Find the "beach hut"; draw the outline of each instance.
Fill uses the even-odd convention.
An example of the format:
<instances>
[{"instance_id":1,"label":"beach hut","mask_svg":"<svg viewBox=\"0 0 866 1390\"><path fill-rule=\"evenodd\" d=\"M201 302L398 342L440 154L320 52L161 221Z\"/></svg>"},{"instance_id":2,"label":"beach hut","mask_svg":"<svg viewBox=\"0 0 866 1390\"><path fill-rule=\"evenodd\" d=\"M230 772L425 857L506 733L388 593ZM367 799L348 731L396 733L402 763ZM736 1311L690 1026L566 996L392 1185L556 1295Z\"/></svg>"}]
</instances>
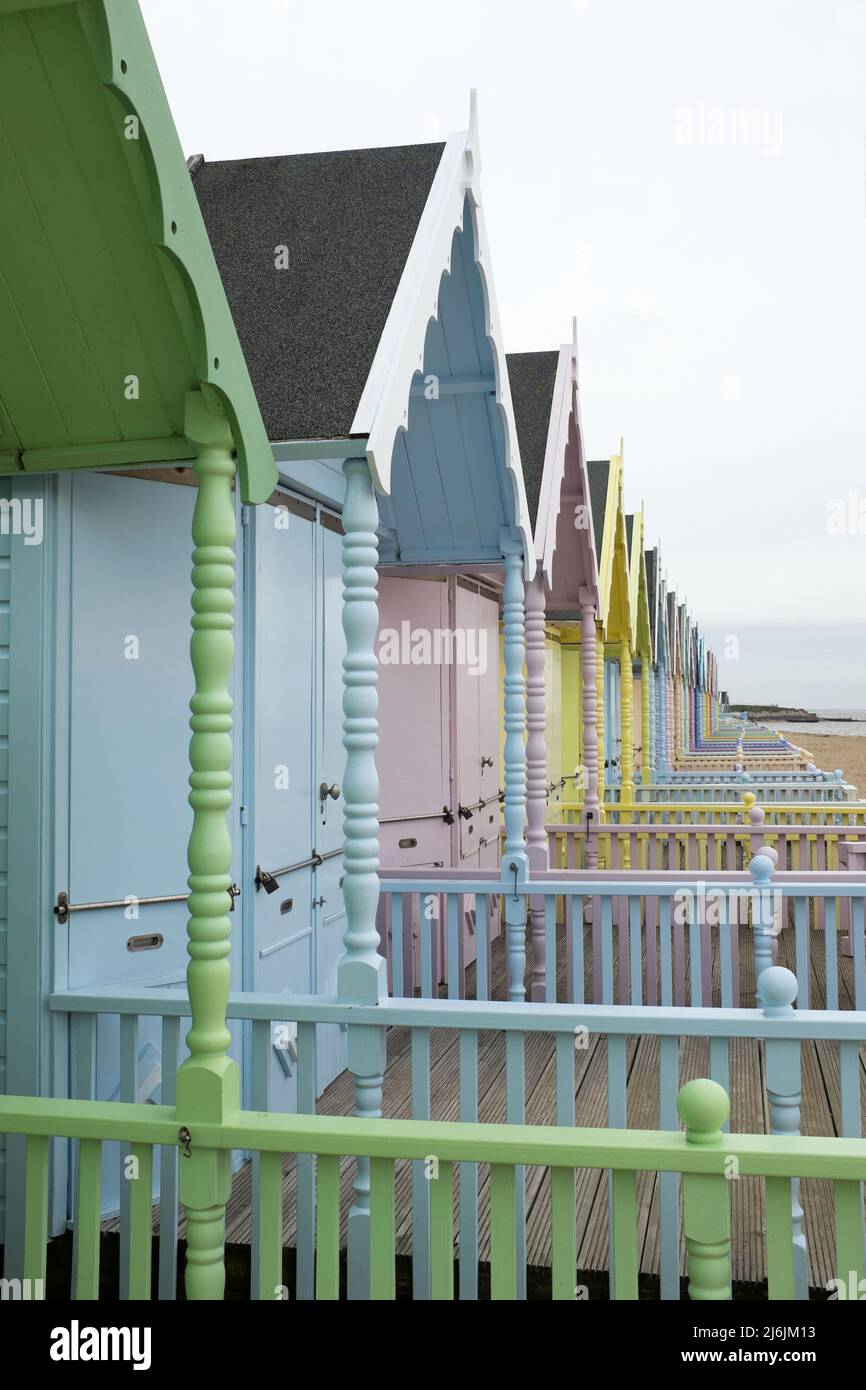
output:
<instances>
[{"instance_id":1,"label":"beach hut","mask_svg":"<svg viewBox=\"0 0 866 1390\"><path fill-rule=\"evenodd\" d=\"M582 791L586 814L598 816L598 737L596 725L596 625L599 608L599 587L593 523L580 417L577 347L574 339L556 351L508 355L508 366L535 543L536 575L527 588L527 845L532 867L547 867L545 822L565 783L565 792Z\"/></svg>"},{"instance_id":2,"label":"beach hut","mask_svg":"<svg viewBox=\"0 0 866 1390\"><path fill-rule=\"evenodd\" d=\"M660 723L659 676L660 646L660 617L662 606L660 601L661 581L658 546L643 551L647 585L647 603L649 620L651 652L650 663L650 736L648 756L648 778L642 777L642 782L647 781L651 784L659 778L660 768L659 750L660 746L659 729Z\"/></svg>"},{"instance_id":3,"label":"beach hut","mask_svg":"<svg viewBox=\"0 0 866 1390\"><path fill-rule=\"evenodd\" d=\"M644 546L645 521L643 507L640 512L626 515L626 533L629 556L629 578L630 644L632 663L632 697L633 721L637 734L633 741L634 745L631 773L632 781L638 773L643 784L650 782L652 701L651 694L652 637L651 632L648 587Z\"/></svg>"},{"instance_id":4,"label":"beach hut","mask_svg":"<svg viewBox=\"0 0 866 1390\"><path fill-rule=\"evenodd\" d=\"M232 715L243 717L243 691L231 675L236 527L242 504L263 502L277 481L271 450L138 7L133 3L46 6L21 0L0 13L0 82L4 155L0 165L0 265L0 491L14 524L3 533L3 857L0 1090L37 1096L64 1093L71 1069L106 1098L158 1100L162 1075L159 1030L123 1031L139 1067L121 1076L117 1027L109 1023L73 1058L66 1033L51 1030L48 1001L51 991L107 981L139 990L184 980L202 1007L176 1087L204 1116L238 1089L219 1012L240 962L229 913L240 868L240 820L231 809ZM55 1230L66 1220L65 1149L57 1147L49 1224ZM4 1210L7 1256L23 1247L23 1210L14 1200ZM15 1139L0 1167L0 1194L23 1160ZM190 564L193 602L192 672L189 666Z\"/></svg>"},{"instance_id":5,"label":"beach hut","mask_svg":"<svg viewBox=\"0 0 866 1390\"><path fill-rule=\"evenodd\" d=\"M622 444L619 453L608 460L589 461L587 466L599 578L598 649L604 652L604 660L597 663L598 718L600 752L604 787L620 786L623 799L630 800L633 789L633 720L632 697L631 622L629 596L628 548L622 497Z\"/></svg>"}]
</instances>

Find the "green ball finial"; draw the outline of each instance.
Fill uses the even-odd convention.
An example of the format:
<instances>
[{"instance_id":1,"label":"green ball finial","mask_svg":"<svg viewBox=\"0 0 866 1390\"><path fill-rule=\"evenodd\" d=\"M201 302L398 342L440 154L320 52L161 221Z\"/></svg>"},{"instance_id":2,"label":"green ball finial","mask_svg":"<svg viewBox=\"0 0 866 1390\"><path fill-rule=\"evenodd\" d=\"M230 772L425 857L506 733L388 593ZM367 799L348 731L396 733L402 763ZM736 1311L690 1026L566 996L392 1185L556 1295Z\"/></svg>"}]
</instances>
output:
<instances>
[{"instance_id":1,"label":"green ball finial","mask_svg":"<svg viewBox=\"0 0 866 1390\"><path fill-rule=\"evenodd\" d=\"M699 1078L686 1083L679 1091L676 1104L678 1114L686 1128L689 1142L696 1143L712 1143L718 1139L723 1124L727 1121L730 1111L729 1098L724 1088L714 1081L704 1078Z\"/></svg>"}]
</instances>

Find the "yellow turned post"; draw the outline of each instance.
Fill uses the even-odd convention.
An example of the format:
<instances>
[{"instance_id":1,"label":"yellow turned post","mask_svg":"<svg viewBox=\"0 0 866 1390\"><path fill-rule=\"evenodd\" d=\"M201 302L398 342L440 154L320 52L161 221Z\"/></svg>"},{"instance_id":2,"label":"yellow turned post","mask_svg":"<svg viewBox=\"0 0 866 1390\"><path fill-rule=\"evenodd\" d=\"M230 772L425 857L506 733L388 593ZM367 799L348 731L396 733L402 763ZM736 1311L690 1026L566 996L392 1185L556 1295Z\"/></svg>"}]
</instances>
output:
<instances>
[{"instance_id":1,"label":"yellow turned post","mask_svg":"<svg viewBox=\"0 0 866 1390\"><path fill-rule=\"evenodd\" d=\"M649 784L651 777L651 718L650 693L651 671L650 662L648 656L643 656L641 660L641 695L642 731L641 772L643 785Z\"/></svg>"},{"instance_id":2,"label":"yellow turned post","mask_svg":"<svg viewBox=\"0 0 866 1390\"><path fill-rule=\"evenodd\" d=\"M605 751L605 646L603 630L599 628L597 632L596 655L597 730L599 782L599 802L604 805L607 775Z\"/></svg>"},{"instance_id":3,"label":"yellow turned post","mask_svg":"<svg viewBox=\"0 0 866 1390\"><path fill-rule=\"evenodd\" d=\"M623 639L620 644L619 660L620 664L621 751L621 801L631 804L634 800L634 756L633 733L633 680L631 646L628 639Z\"/></svg>"},{"instance_id":4,"label":"yellow turned post","mask_svg":"<svg viewBox=\"0 0 866 1390\"><path fill-rule=\"evenodd\" d=\"M189 842L188 990L192 1023L186 1039L190 1055L177 1073L176 1104L180 1143L179 1186L186 1219L186 1295L189 1300L221 1300L224 1296L225 1207L231 1187L231 1151L198 1146L196 1124L219 1125L239 1112L239 1070L227 1052L231 1041L225 1018L230 984L232 845L226 818L232 799L232 700L229 688L234 652L235 517L232 488L235 471L232 436L228 422L214 401L209 405L201 391L187 394L185 434L196 449L195 471L198 487L193 519L191 657L196 687L190 702L191 721L189 800L194 816Z\"/></svg>"}]
</instances>

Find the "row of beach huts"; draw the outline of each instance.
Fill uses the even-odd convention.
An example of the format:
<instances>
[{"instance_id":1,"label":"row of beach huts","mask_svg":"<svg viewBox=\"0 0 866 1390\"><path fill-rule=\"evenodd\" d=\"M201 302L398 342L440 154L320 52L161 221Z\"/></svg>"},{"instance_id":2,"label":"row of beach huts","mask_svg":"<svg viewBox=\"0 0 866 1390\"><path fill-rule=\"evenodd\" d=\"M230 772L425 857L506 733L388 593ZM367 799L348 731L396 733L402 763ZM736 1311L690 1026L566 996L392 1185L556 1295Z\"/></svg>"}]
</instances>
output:
<instances>
[{"instance_id":1,"label":"row of beach huts","mask_svg":"<svg viewBox=\"0 0 866 1390\"><path fill-rule=\"evenodd\" d=\"M585 457L576 328L548 352L506 353L486 235L477 116L444 143L214 161L182 154L136 0L0 4L0 368L0 1233L3 1297L166 1299L187 1298L224 1298L228 1246L235 1297L324 1299L852 1297L863 1287L866 804L841 773L818 770L807 751L728 708L716 659L629 493L622 444L602 461Z\"/></svg>"}]
</instances>

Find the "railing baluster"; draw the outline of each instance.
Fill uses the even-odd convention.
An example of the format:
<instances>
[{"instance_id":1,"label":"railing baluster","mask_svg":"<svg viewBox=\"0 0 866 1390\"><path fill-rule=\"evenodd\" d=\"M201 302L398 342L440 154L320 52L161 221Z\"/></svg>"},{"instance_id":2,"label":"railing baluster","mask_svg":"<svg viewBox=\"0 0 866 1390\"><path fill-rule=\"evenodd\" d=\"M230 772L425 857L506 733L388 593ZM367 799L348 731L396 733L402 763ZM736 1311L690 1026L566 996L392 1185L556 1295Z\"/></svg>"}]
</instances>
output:
<instances>
[{"instance_id":1,"label":"railing baluster","mask_svg":"<svg viewBox=\"0 0 866 1390\"><path fill-rule=\"evenodd\" d=\"M864 1234L861 1198L861 1184L857 1181L835 1180L833 1184L835 1213L836 1257L837 1278L842 1280L847 1290L859 1290L862 1282L866 1277L866 1256L864 1252Z\"/></svg>"},{"instance_id":2,"label":"railing baluster","mask_svg":"<svg viewBox=\"0 0 866 1390\"><path fill-rule=\"evenodd\" d=\"M577 1256L576 1235L575 1170L553 1166L550 1171L551 1195L551 1239L552 1295L554 1300L574 1301L575 1295L576 1260Z\"/></svg>"},{"instance_id":3,"label":"railing baluster","mask_svg":"<svg viewBox=\"0 0 866 1390\"><path fill-rule=\"evenodd\" d=\"M74 1014L71 1018L71 1040L74 1071L71 1093L74 1098L90 1100L95 1098L95 1077L98 1016L91 1014ZM71 1182L73 1191L78 1190L77 1166L79 1161L79 1142L73 1141L71 1148ZM77 1298L74 1272L77 1268L78 1258L79 1224L77 1220L73 1223L73 1296Z\"/></svg>"},{"instance_id":4,"label":"railing baluster","mask_svg":"<svg viewBox=\"0 0 866 1390\"><path fill-rule=\"evenodd\" d=\"M808 901L804 896L795 896L794 901L796 972L800 993L799 1002L803 1008L809 1008L811 991L810 970L809 920Z\"/></svg>"},{"instance_id":5,"label":"railing baluster","mask_svg":"<svg viewBox=\"0 0 866 1390\"><path fill-rule=\"evenodd\" d=\"M836 900L832 898L820 900L824 908L824 933L826 988L826 996L825 1007L829 1010L838 1010L838 937L836 927Z\"/></svg>"},{"instance_id":6,"label":"railing baluster","mask_svg":"<svg viewBox=\"0 0 866 1390\"><path fill-rule=\"evenodd\" d=\"M612 936L612 897L608 894L603 894L600 899L601 907L600 929L601 939L601 998L598 1002L612 1004L614 1000L613 943Z\"/></svg>"},{"instance_id":7,"label":"railing baluster","mask_svg":"<svg viewBox=\"0 0 866 1390\"><path fill-rule=\"evenodd\" d=\"M608 1113L607 1122L610 1128L627 1128L627 1040L624 1036L611 1034L607 1039L607 1083L608 1087L607 1106ZM609 1243L609 1282L611 1297L616 1297L616 1242L613 1222L614 1210L614 1172L608 1172L608 1196L609 1202L608 1221Z\"/></svg>"},{"instance_id":8,"label":"railing baluster","mask_svg":"<svg viewBox=\"0 0 866 1390\"><path fill-rule=\"evenodd\" d=\"M160 1184L158 1273L158 1296L160 1300L176 1299L178 1220L178 1151L176 1146L162 1145L159 1156ZM166 1015L162 1020L161 1102L165 1105L175 1105L176 1081L180 1049L180 1018Z\"/></svg>"},{"instance_id":9,"label":"railing baluster","mask_svg":"<svg viewBox=\"0 0 866 1390\"><path fill-rule=\"evenodd\" d=\"M340 1291L340 1160L338 1156L320 1155L315 1162L315 1172L317 1188L316 1227L316 1299L324 1301L334 1301L339 1299Z\"/></svg>"},{"instance_id":10,"label":"railing baluster","mask_svg":"<svg viewBox=\"0 0 866 1390\"><path fill-rule=\"evenodd\" d=\"M371 1164L370 1221L370 1296L373 1301L394 1300L396 1292L395 1263L395 1213L394 1162L392 1158L372 1158Z\"/></svg>"},{"instance_id":11,"label":"railing baluster","mask_svg":"<svg viewBox=\"0 0 866 1390\"><path fill-rule=\"evenodd\" d=\"M517 1295L516 1211L515 1170L511 1165L492 1163L490 1167L490 1240L491 1300L514 1301Z\"/></svg>"},{"instance_id":12,"label":"railing baluster","mask_svg":"<svg viewBox=\"0 0 866 1390\"><path fill-rule=\"evenodd\" d=\"M459 908L458 895L450 893L445 895L446 909L447 955L447 998L460 998L463 992L461 988L461 962Z\"/></svg>"},{"instance_id":13,"label":"railing baluster","mask_svg":"<svg viewBox=\"0 0 866 1390\"><path fill-rule=\"evenodd\" d=\"M660 1291L663 1301L677 1301L680 1297L680 1233L679 1210L679 1175L674 1172L662 1172L658 1174L659 1200ZM679 1082L679 1038L662 1036L659 1040L659 1112L661 1129L674 1131L678 1128L677 1097Z\"/></svg>"},{"instance_id":14,"label":"railing baluster","mask_svg":"<svg viewBox=\"0 0 866 1390\"><path fill-rule=\"evenodd\" d=\"M673 1002L673 975L671 914L671 898L667 896L659 896L659 920L661 1004L669 1007Z\"/></svg>"},{"instance_id":15,"label":"railing baluster","mask_svg":"<svg viewBox=\"0 0 866 1390\"><path fill-rule=\"evenodd\" d=\"M626 1001L633 1006L643 1005L644 1000L642 982L642 941L641 918L641 898L630 894L627 900L630 944L630 999Z\"/></svg>"},{"instance_id":16,"label":"railing baluster","mask_svg":"<svg viewBox=\"0 0 866 1390\"><path fill-rule=\"evenodd\" d=\"M23 1278L31 1281L31 1291L34 1287L34 1281L41 1281L36 1287L44 1288L47 1259L49 1156L50 1141L48 1137L28 1135L26 1142L25 1176L24 1250Z\"/></svg>"},{"instance_id":17,"label":"railing baluster","mask_svg":"<svg viewBox=\"0 0 866 1390\"><path fill-rule=\"evenodd\" d=\"M419 903L419 922L421 969L421 995L425 998L432 998L434 994L433 979L433 934L436 929L438 917L428 916L425 896L421 893ZM426 895L432 898L438 909L439 898L434 895Z\"/></svg>"},{"instance_id":18,"label":"railing baluster","mask_svg":"<svg viewBox=\"0 0 866 1390\"><path fill-rule=\"evenodd\" d=\"M138 1029L138 1017L134 1014L123 1014L120 1019L119 1099L123 1102L135 1102L137 1089ZM129 1155L127 1145L121 1144L119 1156L120 1253L120 1297L123 1301L129 1298L131 1188L126 1173L126 1166Z\"/></svg>"},{"instance_id":19,"label":"railing baluster","mask_svg":"<svg viewBox=\"0 0 866 1390\"><path fill-rule=\"evenodd\" d=\"M543 899L544 923L545 985L545 1002L556 1003L557 972L556 949L556 897L551 894L545 894ZM582 1003L582 975L581 973L580 986Z\"/></svg>"},{"instance_id":20,"label":"railing baluster","mask_svg":"<svg viewBox=\"0 0 866 1390\"><path fill-rule=\"evenodd\" d=\"M133 1143L130 1147L131 1172L130 1181L128 1266L126 1273L127 1298L134 1301L151 1300L152 1247L153 1241L153 1147L148 1144Z\"/></svg>"},{"instance_id":21,"label":"railing baluster","mask_svg":"<svg viewBox=\"0 0 866 1390\"><path fill-rule=\"evenodd\" d=\"M270 1021L257 1019L252 1021L251 1038L251 1079L250 1083L251 1103L256 1111L268 1111L269 1087L269 1073L273 1026ZM258 1281L260 1266L258 1252L260 1221L260 1155L255 1151L252 1156L251 1179L251 1300L258 1300L260 1296Z\"/></svg>"},{"instance_id":22,"label":"railing baluster","mask_svg":"<svg viewBox=\"0 0 866 1390\"><path fill-rule=\"evenodd\" d=\"M510 1030L506 1033L506 1119L509 1124L521 1125L525 1123L525 1053L524 1036L522 1032ZM516 1194L516 1207L515 1214L517 1241L517 1298L526 1298L526 1199L525 1168L519 1165L514 1171Z\"/></svg>"},{"instance_id":23,"label":"railing baluster","mask_svg":"<svg viewBox=\"0 0 866 1390\"><path fill-rule=\"evenodd\" d=\"M282 1258L283 1242L282 1238L283 1218L283 1156L279 1153L266 1152L259 1155L259 1184L257 1258L256 1298L260 1301L274 1301L283 1283Z\"/></svg>"},{"instance_id":24,"label":"railing baluster","mask_svg":"<svg viewBox=\"0 0 866 1390\"><path fill-rule=\"evenodd\" d=\"M431 1179L431 1299L441 1301L452 1301L454 1296L453 1181L453 1166L451 1162L439 1161L435 1172Z\"/></svg>"},{"instance_id":25,"label":"railing baluster","mask_svg":"<svg viewBox=\"0 0 866 1390\"><path fill-rule=\"evenodd\" d=\"M492 928L490 906L490 895L479 893L476 897L476 999L481 1000L490 999L490 966L491 934ZM479 927L483 921L483 935L479 931Z\"/></svg>"},{"instance_id":26,"label":"railing baluster","mask_svg":"<svg viewBox=\"0 0 866 1390\"><path fill-rule=\"evenodd\" d=\"M315 1203L315 1154L298 1154L296 1161L296 1227L297 1257L297 1298L311 1301L314 1297L315 1235L316 1208ZM315 1114L317 1088L317 1037L315 1023L303 1021L298 1024L297 1033L298 1058L297 1069L297 1108L299 1114Z\"/></svg>"},{"instance_id":27,"label":"railing baluster","mask_svg":"<svg viewBox=\"0 0 866 1390\"><path fill-rule=\"evenodd\" d=\"M459 1295L462 1300L477 1300L478 1294L478 1163L464 1162L459 1165ZM461 1029L459 1033L459 1117L462 1122L473 1123L478 1120L478 1034L476 1030Z\"/></svg>"},{"instance_id":28,"label":"railing baluster","mask_svg":"<svg viewBox=\"0 0 866 1390\"><path fill-rule=\"evenodd\" d=\"M638 1299L637 1210L636 1201L636 1172L628 1170L613 1171L611 1187L612 1221L612 1296L619 1301L628 1300L633 1301Z\"/></svg>"},{"instance_id":29,"label":"railing baluster","mask_svg":"<svg viewBox=\"0 0 866 1390\"><path fill-rule=\"evenodd\" d=\"M417 1300L428 1300L430 1296L430 1188L423 1159L412 1162L412 1259L413 1297ZM430 1118L430 1029L411 1028L411 1118L425 1120Z\"/></svg>"},{"instance_id":30,"label":"railing baluster","mask_svg":"<svg viewBox=\"0 0 866 1390\"><path fill-rule=\"evenodd\" d=\"M74 1254L74 1274L73 1297L77 1300L99 1300L99 1290L101 1209L100 1204L102 1143L97 1139L82 1139L79 1143L75 1229L77 1237ZM176 1260L176 1249L172 1251Z\"/></svg>"},{"instance_id":31,"label":"railing baluster","mask_svg":"<svg viewBox=\"0 0 866 1390\"><path fill-rule=\"evenodd\" d=\"M403 915L404 895L400 893L390 893L390 950L392 995L396 998L403 998L406 994L404 967L404 922Z\"/></svg>"}]
</instances>

